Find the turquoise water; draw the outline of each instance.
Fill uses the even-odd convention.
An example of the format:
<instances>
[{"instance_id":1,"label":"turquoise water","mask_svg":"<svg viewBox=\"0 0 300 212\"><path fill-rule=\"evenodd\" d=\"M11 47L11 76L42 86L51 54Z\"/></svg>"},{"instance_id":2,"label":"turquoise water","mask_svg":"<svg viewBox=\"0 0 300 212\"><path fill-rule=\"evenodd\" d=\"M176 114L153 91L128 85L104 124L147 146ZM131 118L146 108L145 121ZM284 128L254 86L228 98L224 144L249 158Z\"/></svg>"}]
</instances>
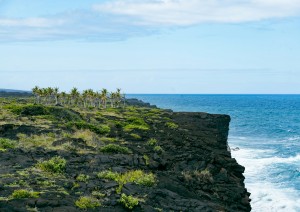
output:
<instances>
[{"instance_id":1,"label":"turquoise water","mask_svg":"<svg viewBox=\"0 0 300 212\"><path fill-rule=\"evenodd\" d=\"M246 179L245 184L251 195L253 211L288 211L286 212L300 211L300 95L128 95L128 97L134 97L158 106L162 108L167 108L177 111L203 112L223 114L229 114L232 119L230 124L229 143L231 148L239 147L239 151L232 151L232 156L235 157L240 164L246 167L245 175Z\"/></svg>"}]
</instances>

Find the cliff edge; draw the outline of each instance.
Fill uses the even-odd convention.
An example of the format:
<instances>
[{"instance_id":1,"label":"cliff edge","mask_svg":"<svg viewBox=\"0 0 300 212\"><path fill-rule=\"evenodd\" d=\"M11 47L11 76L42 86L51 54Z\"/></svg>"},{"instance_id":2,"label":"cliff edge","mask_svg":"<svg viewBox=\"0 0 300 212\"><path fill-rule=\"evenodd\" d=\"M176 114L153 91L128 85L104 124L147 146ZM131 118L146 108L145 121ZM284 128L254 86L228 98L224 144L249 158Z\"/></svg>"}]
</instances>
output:
<instances>
[{"instance_id":1,"label":"cliff edge","mask_svg":"<svg viewBox=\"0 0 300 212\"><path fill-rule=\"evenodd\" d=\"M85 110L81 109L34 105L20 103L15 105L3 99L2 104L0 126L0 139L12 145L3 145L0 154L0 211L79 211L83 210L94 211L124 211L128 210L139 211L251 211L249 196L244 184L243 167L237 163L228 150L227 139L229 127L230 117L226 115L215 115L204 113L193 113L173 112L159 109L139 106L132 106L125 108L112 108L108 110ZM16 194L21 190L30 193L24 196ZM52 164L61 164L58 168Z\"/></svg>"}]
</instances>

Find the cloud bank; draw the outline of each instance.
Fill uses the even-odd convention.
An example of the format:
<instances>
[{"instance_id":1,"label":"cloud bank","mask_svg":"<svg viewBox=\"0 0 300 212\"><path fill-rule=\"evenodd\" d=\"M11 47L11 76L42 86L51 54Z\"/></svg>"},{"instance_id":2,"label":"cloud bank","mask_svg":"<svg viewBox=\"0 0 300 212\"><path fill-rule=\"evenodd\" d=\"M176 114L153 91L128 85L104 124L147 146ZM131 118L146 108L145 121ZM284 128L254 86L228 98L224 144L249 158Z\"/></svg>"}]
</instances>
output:
<instances>
[{"instance_id":1,"label":"cloud bank","mask_svg":"<svg viewBox=\"0 0 300 212\"><path fill-rule=\"evenodd\" d=\"M14 42L54 40L78 40L101 41L112 41L121 40L136 36L145 36L159 31L164 28L196 25L204 23L236 23L253 22L277 18L282 18L296 16L300 16L300 0L142 0L113 0L89 6L89 10L66 11L62 13L38 17L26 17L22 18L6 17L0 16L0 42Z\"/></svg>"},{"instance_id":2,"label":"cloud bank","mask_svg":"<svg viewBox=\"0 0 300 212\"><path fill-rule=\"evenodd\" d=\"M205 23L237 23L253 21L257 21L274 18L280 18L299 15L300 13L300 0L154 0L150 1L128 0L118 0L102 4L94 5L94 9L100 12L105 12L122 15L126 15L138 18L142 24L159 24L181 26L191 25Z\"/></svg>"}]
</instances>

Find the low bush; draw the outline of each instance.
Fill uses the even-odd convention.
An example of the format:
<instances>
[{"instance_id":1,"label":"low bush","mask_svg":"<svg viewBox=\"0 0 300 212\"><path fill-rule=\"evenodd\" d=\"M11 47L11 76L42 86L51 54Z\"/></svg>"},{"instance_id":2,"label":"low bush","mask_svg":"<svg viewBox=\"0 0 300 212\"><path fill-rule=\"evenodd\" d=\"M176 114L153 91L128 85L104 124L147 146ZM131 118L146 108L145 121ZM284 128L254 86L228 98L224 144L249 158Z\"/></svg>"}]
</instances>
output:
<instances>
[{"instance_id":1,"label":"low bush","mask_svg":"<svg viewBox=\"0 0 300 212\"><path fill-rule=\"evenodd\" d=\"M65 159L60 157L61 156L55 156L49 160L40 162L37 165L37 167L43 171L56 174L61 173L63 173L65 169L66 165L66 161Z\"/></svg>"},{"instance_id":2,"label":"low bush","mask_svg":"<svg viewBox=\"0 0 300 212\"><path fill-rule=\"evenodd\" d=\"M147 145L151 146L155 146L157 144L157 140L153 138L152 138L148 140Z\"/></svg>"},{"instance_id":3,"label":"low bush","mask_svg":"<svg viewBox=\"0 0 300 212\"><path fill-rule=\"evenodd\" d=\"M96 126L92 124L83 121L79 122L70 122L65 125L69 128L76 127L78 129L88 129L93 132L99 134L106 134L110 132L110 127L106 125L98 125Z\"/></svg>"},{"instance_id":4,"label":"low bush","mask_svg":"<svg viewBox=\"0 0 300 212\"><path fill-rule=\"evenodd\" d=\"M120 203L124 205L124 207L129 209L131 210L139 204L139 199L132 196L130 195L128 196L125 194L123 192L119 201Z\"/></svg>"},{"instance_id":5,"label":"low bush","mask_svg":"<svg viewBox=\"0 0 300 212\"><path fill-rule=\"evenodd\" d=\"M137 134L133 133L131 133L130 136L135 139L141 139L141 136Z\"/></svg>"},{"instance_id":6,"label":"low bush","mask_svg":"<svg viewBox=\"0 0 300 212\"><path fill-rule=\"evenodd\" d=\"M100 150L101 152L110 153L117 153L130 154L131 152L127 147L123 147L119 145L115 144L108 144L108 145L101 147Z\"/></svg>"},{"instance_id":7,"label":"low bush","mask_svg":"<svg viewBox=\"0 0 300 212\"><path fill-rule=\"evenodd\" d=\"M101 206L100 202L97 200L91 197L83 196L84 197L80 197L76 202L75 200L75 204L78 208L83 209L93 209L97 207Z\"/></svg>"},{"instance_id":8,"label":"low bush","mask_svg":"<svg viewBox=\"0 0 300 212\"><path fill-rule=\"evenodd\" d=\"M6 151L7 149L11 149L15 148L17 143L16 141L4 138L0 138L0 151Z\"/></svg>"},{"instance_id":9,"label":"low bush","mask_svg":"<svg viewBox=\"0 0 300 212\"><path fill-rule=\"evenodd\" d=\"M88 182L88 181L90 177L87 175L81 174L77 176L76 179L77 181L82 182Z\"/></svg>"},{"instance_id":10,"label":"low bush","mask_svg":"<svg viewBox=\"0 0 300 212\"><path fill-rule=\"evenodd\" d=\"M119 176L119 174L115 172L113 172L109 170L105 171L103 171L98 173L97 175L99 178L112 180L117 181L117 180Z\"/></svg>"},{"instance_id":11,"label":"low bush","mask_svg":"<svg viewBox=\"0 0 300 212\"><path fill-rule=\"evenodd\" d=\"M30 191L23 189L19 189L21 190L16 190L12 193L11 197L15 199L31 198L38 198L39 196L39 192Z\"/></svg>"},{"instance_id":12,"label":"low bush","mask_svg":"<svg viewBox=\"0 0 300 212\"><path fill-rule=\"evenodd\" d=\"M163 150L161 146L155 146L153 149L154 151L159 153L163 152Z\"/></svg>"},{"instance_id":13,"label":"low bush","mask_svg":"<svg viewBox=\"0 0 300 212\"><path fill-rule=\"evenodd\" d=\"M141 170L132 170L134 171L129 171L122 174L120 173L109 171L103 171L97 174L98 177L103 179L107 179L116 181L119 185L119 186L116 191L118 192L116 193L120 193L123 187L126 183L131 183L129 182L135 183L139 185L142 185L150 187L156 184L156 178L154 174L150 173L148 174L144 172Z\"/></svg>"},{"instance_id":14,"label":"low bush","mask_svg":"<svg viewBox=\"0 0 300 212\"><path fill-rule=\"evenodd\" d=\"M178 125L173 122L167 122L166 125L168 128L173 129L177 129L178 127Z\"/></svg>"}]
</instances>

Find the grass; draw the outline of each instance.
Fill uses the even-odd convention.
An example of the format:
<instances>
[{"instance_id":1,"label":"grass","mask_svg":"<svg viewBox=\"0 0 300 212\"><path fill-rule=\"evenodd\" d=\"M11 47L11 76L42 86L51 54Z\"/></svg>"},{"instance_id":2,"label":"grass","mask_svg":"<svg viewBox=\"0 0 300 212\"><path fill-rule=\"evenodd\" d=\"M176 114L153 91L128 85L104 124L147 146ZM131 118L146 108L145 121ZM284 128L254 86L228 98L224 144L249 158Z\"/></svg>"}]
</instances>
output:
<instances>
[{"instance_id":1,"label":"grass","mask_svg":"<svg viewBox=\"0 0 300 212\"><path fill-rule=\"evenodd\" d=\"M109 133L110 131L110 127L107 125L96 125L88 123L84 121L79 121L81 122L69 122L65 125L69 128L76 127L78 129L88 129L93 132L97 134L103 135Z\"/></svg>"},{"instance_id":2,"label":"grass","mask_svg":"<svg viewBox=\"0 0 300 212\"><path fill-rule=\"evenodd\" d=\"M163 150L161 146L155 146L153 149L154 151L159 153L163 152Z\"/></svg>"},{"instance_id":3,"label":"grass","mask_svg":"<svg viewBox=\"0 0 300 212\"><path fill-rule=\"evenodd\" d=\"M115 153L130 154L131 152L127 147L123 147L119 145L115 144L110 144L106 145L100 148L100 151L106 153Z\"/></svg>"},{"instance_id":4,"label":"grass","mask_svg":"<svg viewBox=\"0 0 300 212\"><path fill-rule=\"evenodd\" d=\"M148 140L147 145L151 146L155 146L156 145L158 141L156 139L152 138Z\"/></svg>"},{"instance_id":5,"label":"grass","mask_svg":"<svg viewBox=\"0 0 300 212\"><path fill-rule=\"evenodd\" d=\"M38 198L40 193L38 192L31 191L23 189L19 189L21 190L16 190L12 193L11 198L16 199L31 198Z\"/></svg>"},{"instance_id":6,"label":"grass","mask_svg":"<svg viewBox=\"0 0 300 212\"><path fill-rule=\"evenodd\" d=\"M139 140L137 139L141 139L141 136L137 134L133 133L132 133L129 135L133 138Z\"/></svg>"},{"instance_id":7,"label":"grass","mask_svg":"<svg viewBox=\"0 0 300 212\"><path fill-rule=\"evenodd\" d=\"M177 129L178 127L178 125L173 122L167 122L166 125L168 128L173 129Z\"/></svg>"},{"instance_id":8,"label":"grass","mask_svg":"<svg viewBox=\"0 0 300 212\"><path fill-rule=\"evenodd\" d=\"M124 207L130 210L131 210L139 204L139 199L132 196L131 195L127 196L126 194L122 193L121 197L119 201L122 205L123 204Z\"/></svg>"},{"instance_id":9,"label":"grass","mask_svg":"<svg viewBox=\"0 0 300 212\"><path fill-rule=\"evenodd\" d=\"M12 149L16 147L17 143L16 141L4 138L0 138L0 153L2 150L2 152L7 150L8 149Z\"/></svg>"},{"instance_id":10,"label":"grass","mask_svg":"<svg viewBox=\"0 0 300 212\"><path fill-rule=\"evenodd\" d=\"M102 198L106 196L105 194L99 191L92 191L92 196L99 198Z\"/></svg>"},{"instance_id":11,"label":"grass","mask_svg":"<svg viewBox=\"0 0 300 212\"><path fill-rule=\"evenodd\" d=\"M92 197L84 196L80 197L79 199L75 201L75 204L78 208L83 209L93 209L97 207L101 206L100 202Z\"/></svg>"},{"instance_id":12,"label":"grass","mask_svg":"<svg viewBox=\"0 0 300 212\"><path fill-rule=\"evenodd\" d=\"M154 174L150 173L148 174L144 172L141 170L132 170L134 171L129 171L122 174L120 173L109 171L105 171L98 173L98 177L103 179L107 179L116 181L119 185L119 186L116 191L118 192L116 193L120 193L124 185L131 182L141 185L149 187L153 186L156 182L156 178Z\"/></svg>"},{"instance_id":13,"label":"grass","mask_svg":"<svg viewBox=\"0 0 300 212\"><path fill-rule=\"evenodd\" d=\"M150 160L149 156L145 155L143 155L143 159L144 159L146 166L147 164L147 166L151 163L149 162Z\"/></svg>"},{"instance_id":14,"label":"grass","mask_svg":"<svg viewBox=\"0 0 300 212\"><path fill-rule=\"evenodd\" d=\"M28 148L28 149L37 147L52 148L52 144L55 140L55 136L52 135L54 134L50 134L32 135L28 136L28 135L20 133L18 133L17 136L19 140L19 146L22 148Z\"/></svg>"},{"instance_id":15,"label":"grass","mask_svg":"<svg viewBox=\"0 0 300 212\"><path fill-rule=\"evenodd\" d=\"M76 179L77 181L82 182L88 182L88 181L90 177L87 175L81 174L77 176Z\"/></svg>"},{"instance_id":16,"label":"grass","mask_svg":"<svg viewBox=\"0 0 300 212\"><path fill-rule=\"evenodd\" d=\"M37 167L43 171L54 174L59 174L64 172L66 165L66 161L65 159L60 157L61 156L55 156L49 160L40 162L37 165Z\"/></svg>"},{"instance_id":17,"label":"grass","mask_svg":"<svg viewBox=\"0 0 300 212\"><path fill-rule=\"evenodd\" d=\"M115 172L109 171L111 170L108 170L100 172L96 175L99 177L99 178L112 180L117 181L117 180L119 176L119 174Z\"/></svg>"},{"instance_id":18,"label":"grass","mask_svg":"<svg viewBox=\"0 0 300 212\"><path fill-rule=\"evenodd\" d=\"M195 179L202 182L206 183L210 183L213 182L213 177L209 170L205 169L206 170L200 170L202 171L197 170L190 172L191 171L182 172L182 174L184 178L186 181L190 181Z\"/></svg>"},{"instance_id":19,"label":"grass","mask_svg":"<svg viewBox=\"0 0 300 212\"><path fill-rule=\"evenodd\" d=\"M125 125L123 128L124 131L127 132L131 132L133 130L141 130L146 131L150 129L148 124L143 120L145 119L143 119L135 116L131 116L127 118Z\"/></svg>"}]
</instances>

